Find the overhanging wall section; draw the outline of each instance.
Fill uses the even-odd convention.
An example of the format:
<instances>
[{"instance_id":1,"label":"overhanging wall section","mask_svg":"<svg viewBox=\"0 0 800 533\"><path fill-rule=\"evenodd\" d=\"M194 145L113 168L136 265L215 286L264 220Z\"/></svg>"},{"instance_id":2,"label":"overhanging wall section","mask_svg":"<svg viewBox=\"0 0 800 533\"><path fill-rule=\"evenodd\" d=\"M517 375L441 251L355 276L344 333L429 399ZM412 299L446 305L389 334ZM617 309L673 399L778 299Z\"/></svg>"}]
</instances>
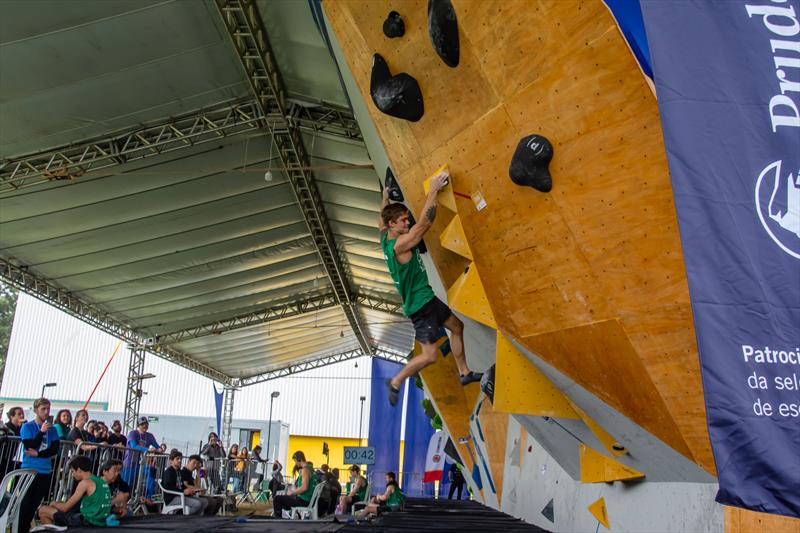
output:
<instances>
[{"instance_id":1,"label":"overhanging wall section","mask_svg":"<svg viewBox=\"0 0 800 533\"><path fill-rule=\"evenodd\" d=\"M461 59L458 68L450 69L436 56L427 34L425 1L405 3L407 32L405 39L385 39L378 24L391 7L383 2L357 3L330 1L323 5L409 202L418 213L424 200L422 182L442 164L448 164L453 178L457 208L498 327L565 372L590 391L713 473L686 281L656 103L612 19L601 3L555 1L535 3L524 10L519 3L454 1L460 32ZM427 113L417 124L383 116L371 103L369 93L371 59L374 52L382 53L393 72L409 72L421 83ZM508 166L518 139L534 132L550 138L555 150L553 191L547 194L514 185L508 177ZM464 259L440 247L436 239L426 239L445 286L452 285L465 267ZM439 235L453 216L442 212L430 233ZM479 192L488 204L479 212L469 196Z\"/></svg>"}]
</instances>

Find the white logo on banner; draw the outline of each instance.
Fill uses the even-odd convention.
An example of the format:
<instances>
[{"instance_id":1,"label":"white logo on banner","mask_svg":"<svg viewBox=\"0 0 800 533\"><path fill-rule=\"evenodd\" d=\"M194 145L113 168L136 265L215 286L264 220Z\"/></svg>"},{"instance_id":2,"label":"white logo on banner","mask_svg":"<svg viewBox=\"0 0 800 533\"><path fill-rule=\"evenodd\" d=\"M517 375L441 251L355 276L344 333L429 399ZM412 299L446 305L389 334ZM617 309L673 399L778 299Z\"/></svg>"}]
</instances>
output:
<instances>
[{"instance_id":1,"label":"white logo on banner","mask_svg":"<svg viewBox=\"0 0 800 533\"><path fill-rule=\"evenodd\" d=\"M778 246L791 256L800 259L800 170L795 177L792 173L782 177L781 170L781 160L777 160L764 168L758 178L755 188L755 203L760 222L769 235Z\"/></svg>"}]
</instances>

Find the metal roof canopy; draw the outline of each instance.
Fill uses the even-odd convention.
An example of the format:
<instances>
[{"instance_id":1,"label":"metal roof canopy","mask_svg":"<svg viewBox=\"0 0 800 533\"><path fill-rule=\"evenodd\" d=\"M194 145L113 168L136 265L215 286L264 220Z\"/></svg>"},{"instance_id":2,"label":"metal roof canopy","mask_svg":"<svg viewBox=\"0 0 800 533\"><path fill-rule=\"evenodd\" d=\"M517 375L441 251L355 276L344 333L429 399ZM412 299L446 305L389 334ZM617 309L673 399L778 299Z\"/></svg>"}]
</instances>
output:
<instances>
[{"instance_id":1,"label":"metal roof canopy","mask_svg":"<svg viewBox=\"0 0 800 533\"><path fill-rule=\"evenodd\" d=\"M247 0L209 0L202 2L118 2L99 6L94 2L53 3L53 9L32 9L23 2L4 2L0 19L0 67L3 71L26 64L36 65L12 80L0 76L0 157L0 274L8 282L108 332L227 385L242 386L367 354L403 361L413 342L413 329L401 315L401 304L381 257L375 225L379 200L377 177L338 78L335 65L315 27L307 4L288 1L256 4ZM39 73L64 70L65 83ZM78 50L60 58L52 49ZM116 93L98 91L98 86L119 88ZM86 96L96 96L96 105L87 107Z\"/></svg>"}]
</instances>

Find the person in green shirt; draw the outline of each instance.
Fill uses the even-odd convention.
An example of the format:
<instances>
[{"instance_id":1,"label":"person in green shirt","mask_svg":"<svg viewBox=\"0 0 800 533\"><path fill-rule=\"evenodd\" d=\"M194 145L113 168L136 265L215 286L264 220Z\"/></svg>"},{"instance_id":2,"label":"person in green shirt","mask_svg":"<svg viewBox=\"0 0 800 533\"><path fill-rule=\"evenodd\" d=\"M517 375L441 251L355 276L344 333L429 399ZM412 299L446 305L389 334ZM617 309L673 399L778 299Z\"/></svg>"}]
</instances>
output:
<instances>
[{"instance_id":1,"label":"person in green shirt","mask_svg":"<svg viewBox=\"0 0 800 533\"><path fill-rule=\"evenodd\" d=\"M291 456L298 473L294 488L288 489L284 495L278 495L273 498L273 513L276 518L282 518L283 510L289 510L293 507L304 507L309 505L311 498L316 487L317 482L312 463L306 461L305 454L301 451L297 451Z\"/></svg>"},{"instance_id":2,"label":"person in green shirt","mask_svg":"<svg viewBox=\"0 0 800 533\"><path fill-rule=\"evenodd\" d=\"M449 175L444 171L431 178L429 191L423 209L423 217L411 228L409 222L411 214L405 205L399 203L389 204L388 188L384 188L379 228L381 233L381 246L390 274L403 300L404 313L411 319L414 326L416 340L421 344L421 353L413 358L392 378L386 381L391 405L396 405L399 395L399 389L405 379L434 363L437 357L437 342L441 326L450 330L450 347L457 365L462 385L480 381L482 374L471 371L466 362L463 339L463 322L454 315L448 306L433 294L418 247L425 234L431 227L437 213L437 193L448 183Z\"/></svg>"},{"instance_id":3,"label":"person in green shirt","mask_svg":"<svg viewBox=\"0 0 800 533\"><path fill-rule=\"evenodd\" d=\"M363 511L356 517L360 520L364 519L371 514L376 514L400 510L405 500L405 496L399 487L396 478L395 472L386 472L386 488L384 493L373 497Z\"/></svg>"},{"instance_id":4,"label":"person in green shirt","mask_svg":"<svg viewBox=\"0 0 800 533\"><path fill-rule=\"evenodd\" d=\"M92 474L92 463L88 456L74 456L69 463L69 468L73 478L78 482L73 495L65 502L55 502L39 508L39 516L42 524L47 525L54 524L58 526L74 527L105 526L107 517L111 514L112 498L110 490L106 482L101 478Z\"/></svg>"}]
</instances>

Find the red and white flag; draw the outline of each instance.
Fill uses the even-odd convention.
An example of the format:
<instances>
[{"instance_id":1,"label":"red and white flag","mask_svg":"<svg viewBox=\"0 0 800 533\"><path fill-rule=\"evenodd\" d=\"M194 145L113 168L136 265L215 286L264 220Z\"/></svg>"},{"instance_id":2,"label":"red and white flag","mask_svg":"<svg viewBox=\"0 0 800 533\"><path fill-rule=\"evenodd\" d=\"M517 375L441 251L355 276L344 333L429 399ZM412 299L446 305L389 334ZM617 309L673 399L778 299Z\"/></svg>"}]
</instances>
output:
<instances>
[{"instance_id":1,"label":"red and white flag","mask_svg":"<svg viewBox=\"0 0 800 533\"><path fill-rule=\"evenodd\" d=\"M441 481L445 462L445 452L444 454L445 439L444 432L440 431L436 431L432 436L428 446L425 471L423 479L423 483L429 483L437 481Z\"/></svg>"}]
</instances>

